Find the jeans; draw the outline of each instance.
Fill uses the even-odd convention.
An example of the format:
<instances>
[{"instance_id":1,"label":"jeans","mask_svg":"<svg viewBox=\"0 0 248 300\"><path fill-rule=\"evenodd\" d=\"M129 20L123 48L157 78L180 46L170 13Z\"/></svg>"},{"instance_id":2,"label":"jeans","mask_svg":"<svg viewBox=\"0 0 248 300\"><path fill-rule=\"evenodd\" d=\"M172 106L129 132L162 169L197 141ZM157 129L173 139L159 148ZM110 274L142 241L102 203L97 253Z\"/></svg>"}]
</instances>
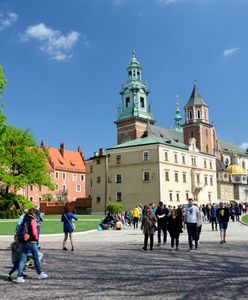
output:
<instances>
[{"instance_id":1,"label":"jeans","mask_svg":"<svg viewBox=\"0 0 248 300\"><path fill-rule=\"evenodd\" d=\"M149 235L148 233L145 233L144 240L144 248L147 249L148 239L149 236L150 238L150 249L153 249L153 245L154 235L152 234Z\"/></svg>"},{"instance_id":2,"label":"jeans","mask_svg":"<svg viewBox=\"0 0 248 300\"><path fill-rule=\"evenodd\" d=\"M217 218L215 217L211 217L212 229L213 231L214 229L214 224L215 226L216 231L217 229Z\"/></svg>"},{"instance_id":3,"label":"jeans","mask_svg":"<svg viewBox=\"0 0 248 300\"><path fill-rule=\"evenodd\" d=\"M195 243L195 248L197 248L198 244L198 228L197 223L187 223L187 227L188 237L189 248L191 249L193 248L193 244L192 242L194 239Z\"/></svg>"},{"instance_id":4,"label":"jeans","mask_svg":"<svg viewBox=\"0 0 248 300\"><path fill-rule=\"evenodd\" d=\"M41 268L40 264L38 251L38 247L36 243L24 243L22 244L21 245L21 259L18 268L18 275L16 276L21 277L23 273L23 271L24 265L26 261L28 252L31 252L34 260L34 263L37 274L40 275L41 273Z\"/></svg>"},{"instance_id":5,"label":"jeans","mask_svg":"<svg viewBox=\"0 0 248 300\"><path fill-rule=\"evenodd\" d=\"M167 228L164 226L158 225L158 244L161 244L161 231L163 231L163 243L165 244L167 240Z\"/></svg>"},{"instance_id":6,"label":"jeans","mask_svg":"<svg viewBox=\"0 0 248 300\"><path fill-rule=\"evenodd\" d=\"M9 273L10 277L17 269L18 271L19 262L21 261L17 261L13 263L13 266Z\"/></svg>"}]
</instances>

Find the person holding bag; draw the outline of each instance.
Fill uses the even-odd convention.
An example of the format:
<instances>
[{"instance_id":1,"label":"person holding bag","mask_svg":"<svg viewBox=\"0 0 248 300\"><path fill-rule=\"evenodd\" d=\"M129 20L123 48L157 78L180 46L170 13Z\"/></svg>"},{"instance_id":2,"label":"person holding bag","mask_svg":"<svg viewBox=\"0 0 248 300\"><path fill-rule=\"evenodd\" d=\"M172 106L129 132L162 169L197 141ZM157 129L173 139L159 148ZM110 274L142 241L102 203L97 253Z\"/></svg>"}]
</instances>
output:
<instances>
[{"instance_id":1,"label":"person holding bag","mask_svg":"<svg viewBox=\"0 0 248 300\"><path fill-rule=\"evenodd\" d=\"M141 226L141 230L143 230L144 236L144 245L143 250L147 251L148 238L150 238L150 250L153 250L153 245L155 229L155 224L157 220L156 216L154 214L151 209L151 206L147 205L149 206L146 206L146 210L143 216Z\"/></svg>"},{"instance_id":2,"label":"person holding bag","mask_svg":"<svg viewBox=\"0 0 248 300\"><path fill-rule=\"evenodd\" d=\"M79 219L70 211L70 207L68 203L64 205L64 212L61 217L61 222L63 222L64 237L62 250L68 250L66 247L66 243L69 235L71 246L71 251L74 251L73 240L72 236L75 229L75 225L72 223L72 219L77 220Z\"/></svg>"}]
</instances>

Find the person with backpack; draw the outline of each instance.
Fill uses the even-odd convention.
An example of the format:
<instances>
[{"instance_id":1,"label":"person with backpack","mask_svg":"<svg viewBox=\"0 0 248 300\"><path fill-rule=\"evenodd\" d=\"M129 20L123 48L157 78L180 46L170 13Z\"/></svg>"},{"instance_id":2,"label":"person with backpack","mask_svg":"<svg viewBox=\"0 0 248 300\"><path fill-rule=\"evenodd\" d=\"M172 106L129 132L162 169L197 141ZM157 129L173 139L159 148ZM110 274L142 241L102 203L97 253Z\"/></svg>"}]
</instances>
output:
<instances>
[{"instance_id":1,"label":"person with backpack","mask_svg":"<svg viewBox=\"0 0 248 300\"><path fill-rule=\"evenodd\" d=\"M20 262L18 268L17 283L24 283L25 281L23 277L23 269L29 252L32 254L36 271L38 275L38 279L44 279L48 277L47 273L42 272L40 263L39 258L38 247L37 242L38 244L38 237L37 224L35 220L35 216L36 216L34 208L30 208L32 209L29 209L23 220L22 224L20 225L17 233L19 242L21 243L21 257Z\"/></svg>"},{"instance_id":2,"label":"person with backpack","mask_svg":"<svg viewBox=\"0 0 248 300\"><path fill-rule=\"evenodd\" d=\"M161 244L161 230L163 233L163 243L165 246L167 239L167 223L168 219L169 211L166 207L165 209L162 201L160 201L155 213L156 218L158 219L157 223L158 237L158 246L162 245Z\"/></svg>"},{"instance_id":3,"label":"person with backpack","mask_svg":"<svg viewBox=\"0 0 248 300\"><path fill-rule=\"evenodd\" d=\"M71 212L70 207L68 203L66 203L64 207L64 212L61 217L61 222L63 222L64 236L62 250L68 250L66 247L66 243L69 235L71 246L71 251L74 251L73 240L73 231L75 230L75 226L72 222L72 219L77 220L79 219Z\"/></svg>"}]
</instances>

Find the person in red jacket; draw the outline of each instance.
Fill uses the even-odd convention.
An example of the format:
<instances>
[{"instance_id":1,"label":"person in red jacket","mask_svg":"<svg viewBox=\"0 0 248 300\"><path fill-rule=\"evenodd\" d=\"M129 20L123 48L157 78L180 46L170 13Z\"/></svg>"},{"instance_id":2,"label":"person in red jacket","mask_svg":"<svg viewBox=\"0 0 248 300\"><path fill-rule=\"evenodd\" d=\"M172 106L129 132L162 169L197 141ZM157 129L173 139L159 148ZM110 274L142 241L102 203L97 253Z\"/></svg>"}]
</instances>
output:
<instances>
[{"instance_id":1,"label":"person in red jacket","mask_svg":"<svg viewBox=\"0 0 248 300\"><path fill-rule=\"evenodd\" d=\"M29 209L25 216L23 220L23 224L19 225L24 227L25 228L23 238L21 242L21 257L20 262L18 268L17 283L24 283L25 281L22 276L23 272L24 265L27 258L27 254L30 252L32 254L34 261L35 268L38 275L38 279L44 279L48 277L48 275L41 271L41 267L39 259L38 248L38 240L39 236L38 235L37 224L35 218L36 214L35 213L35 209L31 208L32 209Z\"/></svg>"}]
</instances>

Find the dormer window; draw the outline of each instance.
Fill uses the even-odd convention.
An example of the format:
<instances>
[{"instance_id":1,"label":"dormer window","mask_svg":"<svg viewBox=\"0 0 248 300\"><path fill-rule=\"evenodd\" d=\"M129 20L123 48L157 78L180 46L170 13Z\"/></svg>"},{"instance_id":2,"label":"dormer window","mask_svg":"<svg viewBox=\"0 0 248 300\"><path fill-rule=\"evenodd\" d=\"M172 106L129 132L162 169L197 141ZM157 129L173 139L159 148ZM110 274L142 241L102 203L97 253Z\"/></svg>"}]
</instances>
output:
<instances>
[{"instance_id":1,"label":"dormer window","mask_svg":"<svg viewBox=\"0 0 248 300\"><path fill-rule=\"evenodd\" d=\"M143 108L145 107L144 97L140 97L140 107Z\"/></svg>"}]
</instances>

